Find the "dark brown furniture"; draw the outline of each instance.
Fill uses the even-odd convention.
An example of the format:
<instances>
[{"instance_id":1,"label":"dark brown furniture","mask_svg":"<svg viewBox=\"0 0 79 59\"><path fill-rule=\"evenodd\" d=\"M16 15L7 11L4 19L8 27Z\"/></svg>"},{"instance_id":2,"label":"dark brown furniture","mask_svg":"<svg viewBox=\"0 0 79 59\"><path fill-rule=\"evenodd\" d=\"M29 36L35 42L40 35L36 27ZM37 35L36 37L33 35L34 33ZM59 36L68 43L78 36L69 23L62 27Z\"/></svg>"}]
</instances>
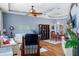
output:
<instances>
[{"instance_id":1,"label":"dark brown furniture","mask_svg":"<svg viewBox=\"0 0 79 59\"><path fill-rule=\"evenodd\" d=\"M54 31L52 31L51 34L51 39L56 41L60 41L61 39L61 37L62 35Z\"/></svg>"},{"instance_id":2,"label":"dark brown furniture","mask_svg":"<svg viewBox=\"0 0 79 59\"><path fill-rule=\"evenodd\" d=\"M39 34L41 35L41 39L45 40L50 38L50 25L46 24L39 24Z\"/></svg>"},{"instance_id":3,"label":"dark brown furniture","mask_svg":"<svg viewBox=\"0 0 79 59\"><path fill-rule=\"evenodd\" d=\"M38 35L36 34L26 34L24 38L23 36L22 42L21 51L21 56L39 56L40 54L40 49L39 44Z\"/></svg>"},{"instance_id":4,"label":"dark brown furniture","mask_svg":"<svg viewBox=\"0 0 79 59\"><path fill-rule=\"evenodd\" d=\"M54 30L53 32L52 30L51 35L51 39L55 40L56 39L57 39L56 35L57 36Z\"/></svg>"}]
</instances>

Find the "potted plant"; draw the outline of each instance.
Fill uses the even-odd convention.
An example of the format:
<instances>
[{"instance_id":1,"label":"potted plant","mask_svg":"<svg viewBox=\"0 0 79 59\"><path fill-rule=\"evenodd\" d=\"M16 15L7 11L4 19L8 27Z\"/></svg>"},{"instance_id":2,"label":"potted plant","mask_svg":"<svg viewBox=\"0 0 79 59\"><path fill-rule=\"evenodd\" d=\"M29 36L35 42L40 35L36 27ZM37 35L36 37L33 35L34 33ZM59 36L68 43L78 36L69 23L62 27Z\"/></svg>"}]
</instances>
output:
<instances>
[{"instance_id":1,"label":"potted plant","mask_svg":"<svg viewBox=\"0 0 79 59\"><path fill-rule=\"evenodd\" d=\"M67 52L67 51L65 51L66 53L71 53L73 56L76 56L77 55L77 46L78 46L79 42L77 35L76 35L76 33L73 32L72 29L69 28L67 30L67 34L70 35L70 39L67 40L65 43L65 48L68 50L68 49L71 50ZM70 52L70 51L72 51ZM71 55L70 56L71 56Z\"/></svg>"}]
</instances>

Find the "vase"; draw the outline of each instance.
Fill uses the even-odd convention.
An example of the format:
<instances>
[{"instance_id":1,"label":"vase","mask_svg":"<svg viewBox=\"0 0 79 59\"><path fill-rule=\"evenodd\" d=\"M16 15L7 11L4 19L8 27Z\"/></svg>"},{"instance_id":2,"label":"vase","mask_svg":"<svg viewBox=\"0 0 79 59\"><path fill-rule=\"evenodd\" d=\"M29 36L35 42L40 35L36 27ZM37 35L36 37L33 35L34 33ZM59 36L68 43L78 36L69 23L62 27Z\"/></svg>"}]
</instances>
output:
<instances>
[{"instance_id":1,"label":"vase","mask_svg":"<svg viewBox=\"0 0 79 59\"><path fill-rule=\"evenodd\" d=\"M77 56L77 46L73 48L73 56Z\"/></svg>"},{"instance_id":2,"label":"vase","mask_svg":"<svg viewBox=\"0 0 79 59\"><path fill-rule=\"evenodd\" d=\"M66 41L63 39L62 38L62 43L61 41L63 51L65 56L73 56L73 48L65 48Z\"/></svg>"}]
</instances>

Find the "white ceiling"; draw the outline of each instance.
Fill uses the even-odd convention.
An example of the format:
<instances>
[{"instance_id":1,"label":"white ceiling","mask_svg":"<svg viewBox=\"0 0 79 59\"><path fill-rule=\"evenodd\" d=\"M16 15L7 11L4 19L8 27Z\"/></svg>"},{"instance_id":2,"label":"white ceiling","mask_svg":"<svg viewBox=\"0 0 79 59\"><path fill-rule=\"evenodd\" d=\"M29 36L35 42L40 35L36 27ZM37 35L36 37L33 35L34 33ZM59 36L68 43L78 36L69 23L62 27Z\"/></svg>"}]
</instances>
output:
<instances>
[{"instance_id":1,"label":"white ceiling","mask_svg":"<svg viewBox=\"0 0 79 59\"><path fill-rule=\"evenodd\" d=\"M69 14L71 4L69 3L8 3L10 4L6 3L0 3L0 7L4 10L2 11L8 12L13 12L14 13L25 14L25 16L28 11L29 13L29 9L30 10L32 5L36 7L35 8L38 12L42 12L44 14L39 16L42 16L56 18L62 18L68 16ZM11 11L9 11L9 10L10 10Z\"/></svg>"}]
</instances>

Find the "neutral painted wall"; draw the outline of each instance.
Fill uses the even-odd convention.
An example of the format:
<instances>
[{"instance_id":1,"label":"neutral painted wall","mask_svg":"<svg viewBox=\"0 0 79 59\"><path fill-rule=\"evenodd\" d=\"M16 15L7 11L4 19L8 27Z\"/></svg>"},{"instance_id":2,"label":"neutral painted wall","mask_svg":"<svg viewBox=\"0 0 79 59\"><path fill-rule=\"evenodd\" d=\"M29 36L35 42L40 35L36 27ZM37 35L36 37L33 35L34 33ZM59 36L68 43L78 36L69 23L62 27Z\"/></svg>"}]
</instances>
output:
<instances>
[{"instance_id":1,"label":"neutral painted wall","mask_svg":"<svg viewBox=\"0 0 79 59\"><path fill-rule=\"evenodd\" d=\"M0 8L0 35L3 34L3 21L2 10Z\"/></svg>"},{"instance_id":2,"label":"neutral painted wall","mask_svg":"<svg viewBox=\"0 0 79 59\"><path fill-rule=\"evenodd\" d=\"M79 32L79 5L76 9L76 14L77 24L77 28L78 28L77 32ZM79 46L76 48L78 48L77 51L78 57L79 55Z\"/></svg>"},{"instance_id":3,"label":"neutral painted wall","mask_svg":"<svg viewBox=\"0 0 79 59\"><path fill-rule=\"evenodd\" d=\"M77 23L77 27L79 27L79 5L76 9L76 15Z\"/></svg>"},{"instance_id":4,"label":"neutral painted wall","mask_svg":"<svg viewBox=\"0 0 79 59\"><path fill-rule=\"evenodd\" d=\"M50 19L39 18L27 16L26 15L24 16L25 15L20 15L8 13L3 13L3 20L4 24L3 24L5 29L6 29L9 34L9 28L11 25L15 27L15 28L14 32L17 33L23 33L34 30L38 32L38 24L48 24L53 25L51 24L56 24L58 22L56 20ZM58 20L59 22L64 24L65 20Z\"/></svg>"}]
</instances>

